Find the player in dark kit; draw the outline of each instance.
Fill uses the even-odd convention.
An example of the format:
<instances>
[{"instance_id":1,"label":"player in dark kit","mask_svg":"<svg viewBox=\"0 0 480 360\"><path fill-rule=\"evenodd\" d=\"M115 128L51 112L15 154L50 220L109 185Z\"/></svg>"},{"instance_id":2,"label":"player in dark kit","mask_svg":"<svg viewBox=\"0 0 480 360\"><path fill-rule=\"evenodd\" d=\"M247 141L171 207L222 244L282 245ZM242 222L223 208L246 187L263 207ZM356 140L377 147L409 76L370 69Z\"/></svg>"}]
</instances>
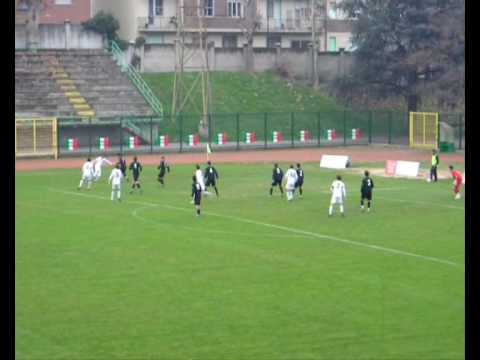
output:
<instances>
[{"instance_id":1,"label":"player in dark kit","mask_svg":"<svg viewBox=\"0 0 480 360\"><path fill-rule=\"evenodd\" d=\"M297 164L297 168L296 170L298 178L296 183L294 187L299 189L299 195L302 196L303 194L303 188L302 188L304 181L304 172L302 168L301 170L301 166L298 162Z\"/></svg>"},{"instance_id":2,"label":"player in dark kit","mask_svg":"<svg viewBox=\"0 0 480 360\"><path fill-rule=\"evenodd\" d=\"M211 161L206 162L208 165L205 170L205 175L206 181L205 186L207 190L209 186L213 186L217 197L219 196L218 190L216 184L216 182L219 178L217 170L211 165Z\"/></svg>"},{"instance_id":3,"label":"player in dark kit","mask_svg":"<svg viewBox=\"0 0 480 360\"><path fill-rule=\"evenodd\" d=\"M361 210L364 211L364 202L365 198L368 202L367 203L367 211L370 212L372 196L372 193L374 186L373 180L370 178L369 171L365 171L364 173L365 177L362 179L361 190Z\"/></svg>"},{"instance_id":4,"label":"player in dark kit","mask_svg":"<svg viewBox=\"0 0 480 360\"><path fill-rule=\"evenodd\" d=\"M124 160L121 154L119 154L118 157L118 164L120 165L120 169L125 180L129 180L127 178L127 166L125 158Z\"/></svg>"},{"instance_id":5,"label":"player in dark kit","mask_svg":"<svg viewBox=\"0 0 480 360\"><path fill-rule=\"evenodd\" d=\"M191 196L193 197L193 202L195 206L196 210L197 217L200 216L201 209L200 208L201 201L202 191L201 187L196 180L196 176L193 176L192 179L193 180L192 187L192 192Z\"/></svg>"},{"instance_id":6,"label":"player in dark kit","mask_svg":"<svg viewBox=\"0 0 480 360\"><path fill-rule=\"evenodd\" d=\"M275 186L278 186L280 190L282 197L283 195L282 182L283 176L283 172L281 168L279 168L277 163L275 163L272 175L272 182L270 191L270 195L273 195L273 190Z\"/></svg>"},{"instance_id":7,"label":"player in dark kit","mask_svg":"<svg viewBox=\"0 0 480 360\"><path fill-rule=\"evenodd\" d=\"M135 188L136 187L142 192L140 188L140 184L139 177L142 170L142 165L138 161L136 156L135 156L133 161L130 165L129 168L132 172L133 178L132 189L129 194L131 194Z\"/></svg>"},{"instance_id":8,"label":"player in dark kit","mask_svg":"<svg viewBox=\"0 0 480 360\"><path fill-rule=\"evenodd\" d=\"M168 171L168 173L170 172L170 168L168 164L165 161L165 157L163 156L162 155L160 165L156 168L160 170L160 172L158 176L158 180L161 184L163 188L164 185L164 177L166 172Z\"/></svg>"}]
</instances>

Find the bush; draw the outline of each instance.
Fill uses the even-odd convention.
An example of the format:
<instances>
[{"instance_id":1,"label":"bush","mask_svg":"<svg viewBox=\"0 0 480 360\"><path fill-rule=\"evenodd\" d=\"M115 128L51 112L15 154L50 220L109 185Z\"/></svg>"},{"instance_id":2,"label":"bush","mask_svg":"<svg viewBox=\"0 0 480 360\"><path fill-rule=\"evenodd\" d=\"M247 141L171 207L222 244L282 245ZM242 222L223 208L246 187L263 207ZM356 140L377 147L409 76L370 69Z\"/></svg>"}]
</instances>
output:
<instances>
[{"instance_id":1,"label":"bush","mask_svg":"<svg viewBox=\"0 0 480 360\"><path fill-rule=\"evenodd\" d=\"M109 41L114 40L118 40L117 32L120 28L118 20L111 14L100 10L94 17L89 20L82 23L84 29L96 32L106 37Z\"/></svg>"}]
</instances>

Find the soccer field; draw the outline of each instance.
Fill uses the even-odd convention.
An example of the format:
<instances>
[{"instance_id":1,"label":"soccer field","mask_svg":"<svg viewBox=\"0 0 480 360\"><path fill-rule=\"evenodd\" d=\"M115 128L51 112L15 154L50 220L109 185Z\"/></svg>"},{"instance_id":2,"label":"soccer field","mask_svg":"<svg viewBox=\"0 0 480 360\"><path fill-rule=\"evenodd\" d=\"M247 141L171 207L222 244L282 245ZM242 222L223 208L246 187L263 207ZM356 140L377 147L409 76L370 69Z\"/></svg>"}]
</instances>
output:
<instances>
[{"instance_id":1,"label":"soccer field","mask_svg":"<svg viewBox=\"0 0 480 360\"><path fill-rule=\"evenodd\" d=\"M109 169L104 167L103 178L89 191L77 191L81 170L55 170L40 172L16 172L15 304L15 347L17 359L257 359L262 360L285 359L464 359L464 200L453 201L452 180L443 180L436 184L419 181L376 177L372 214L360 213L359 206L361 174L343 173L347 189L346 217L328 217L329 187L337 172L321 169L316 164L304 164L305 174L304 197L289 203L276 190L270 198L271 165L218 165L220 198L204 196L201 217L197 218L190 197L193 166L173 166L163 189L156 180L157 169L146 166L141 177L143 194L130 194L124 187L122 203L110 201ZM280 164L285 172L288 164Z\"/></svg>"}]
</instances>

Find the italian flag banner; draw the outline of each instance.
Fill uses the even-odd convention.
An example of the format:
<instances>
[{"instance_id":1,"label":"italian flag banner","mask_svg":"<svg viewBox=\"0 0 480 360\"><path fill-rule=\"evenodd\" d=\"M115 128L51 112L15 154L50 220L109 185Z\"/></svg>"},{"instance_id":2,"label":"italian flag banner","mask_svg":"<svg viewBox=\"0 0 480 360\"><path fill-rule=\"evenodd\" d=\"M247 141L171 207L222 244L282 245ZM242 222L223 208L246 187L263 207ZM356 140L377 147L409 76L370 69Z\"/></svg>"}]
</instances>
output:
<instances>
[{"instance_id":1,"label":"italian flag banner","mask_svg":"<svg viewBox=\"0 0 480 360\"><path fill-rule=\"evenodd\" d=\"M352 140L358 140L362 138L362 134L360 129L352 129Z\"/></svg>"},{"instance_id":2,"label":"italian flag banner","mask_svg":"<svg viewBox=\"0 0 480 360\"><path fill-rule=\"evenodd\" d=\"M160 137L159 135L158 142L160 147L165 147L169 146L170 142L169 140L169 136L167 135L161 135Z\"/></svg>"},{"instance_id":3,"label":"italian flag banner","mask_svg":"<svg viewBox=\"0 0 480 360\"><path fill-rule=\"evenodd\" d=\"M217 136L217 144L219 145L223 145L227 143L228 141L228 137L226 132L222 133L218 133Z\"/></svg>"},{"instance_id":4,"label":"italian flag banner","mask_svg":"<svg viewBox=\"0 0 480 360\"><path fill-rule=\"evenodd\" d=\"M193 147L198 145L200 141L199 135L197 134L192 134L188 135L188 145Z\"/></svg>"},{"instance_id":5,"label":"italian flag banner","mask_svg":"<svg viewBox=\"0 0 480 360\"><path fill-rule=\"evenodd\" d=\"M301 142L305 142L311 139L311 136L309 131L307 130L301 130L300 133L300 140Z\"/></svg>"},{"instance_id":6,"label":"italian flag banner","mask_svg":"<svg viewBox=\"0 0 480 360\"><path fill-rule=\"evenodd\" d=\"M110 142L109 137L100 137L99 140L98 146L100 150L104 150L105 151L109 149L110 147Z\"/></svg>"},{"instance_id":7,"label":"italian flag banner","mask_svg":"<svg viewBox=\"0 0 480 360\"><path fill-rule=\"evenodd\" d=\"M330 141L334 141L337 137L336 130L334 129L327 129L325 133L325 136L326 140Z\"/></svg>"},{"instance_id":8,"label":"italian flag banner","mask_svg":"<svg viewBox=\"0 0 480 360\"><path fill-rule=\"evenodd\" d=\"M128 139L128 148L130 149L134 149L139 147L140 145L140 140L138 136L130 136Z\"/></svg>"},{"instance_id":9,"label":"italian flag banner","mask_svg":"<svg viewBox=\"0 0 480 360\"><path fill-rule=\"evenodd\" d=\"M70 151L77 151L79 148L79 142L77 138L68 138L67 141L67 149Z\"/></svg>"},{"instance_id":10,"label":"italian flag banner","mask_svg":"<svg viewBox=\"0 0 480 360\"><path fill-rule=\"evenodd\" d=\"M250 144L256 143L256 133L252 132L246 132L245 137L245 143Z\"/></svg>"},{"instance_id":11,"label":"italian flag banner","mask_svg":"<svg viewBox=\"0 0 480 360\"><path fill-rule=\"evenodd\" d=\"M273 143L281 143L283 141L283 137L282 133L277 131L273 131L272 136L273 134L272 141L273 139Z\"/></svg>"}]
</instances>

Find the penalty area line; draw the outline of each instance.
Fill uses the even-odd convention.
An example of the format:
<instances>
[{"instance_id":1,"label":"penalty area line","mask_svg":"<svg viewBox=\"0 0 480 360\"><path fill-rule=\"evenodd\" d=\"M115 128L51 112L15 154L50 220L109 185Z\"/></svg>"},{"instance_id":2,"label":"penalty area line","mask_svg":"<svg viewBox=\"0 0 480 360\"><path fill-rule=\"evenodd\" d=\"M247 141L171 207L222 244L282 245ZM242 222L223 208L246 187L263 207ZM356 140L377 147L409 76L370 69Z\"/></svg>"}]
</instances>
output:
<instances>
[{"instance_id":1,"label":"penalty area line","mask_svg":"<svg viewBox=\"0 0 480 360\"><path fill-rule=\"evenodd\" d=\"M367 244L334 236L307 231L274 224L267 223L229 215L220 214L204 211L205 214L226 219L236 220L235 221L267 227L289 232L308 236L324 240L328 240L353 246L366 248L392 254L415 258L459 268L463 268L464 264L459 263L430 256L427 256L401 250L394 249L372 244ZM154 207L156 206L186 212L191 212L191 209L184 208L175 206L148 202L126 200L125 202ZM48 187L50 191L89 198L94 198L103 200L112 201L109 198L91 194L86 194L75 192L55 189Z\"/></svg>"}]
</instances>

